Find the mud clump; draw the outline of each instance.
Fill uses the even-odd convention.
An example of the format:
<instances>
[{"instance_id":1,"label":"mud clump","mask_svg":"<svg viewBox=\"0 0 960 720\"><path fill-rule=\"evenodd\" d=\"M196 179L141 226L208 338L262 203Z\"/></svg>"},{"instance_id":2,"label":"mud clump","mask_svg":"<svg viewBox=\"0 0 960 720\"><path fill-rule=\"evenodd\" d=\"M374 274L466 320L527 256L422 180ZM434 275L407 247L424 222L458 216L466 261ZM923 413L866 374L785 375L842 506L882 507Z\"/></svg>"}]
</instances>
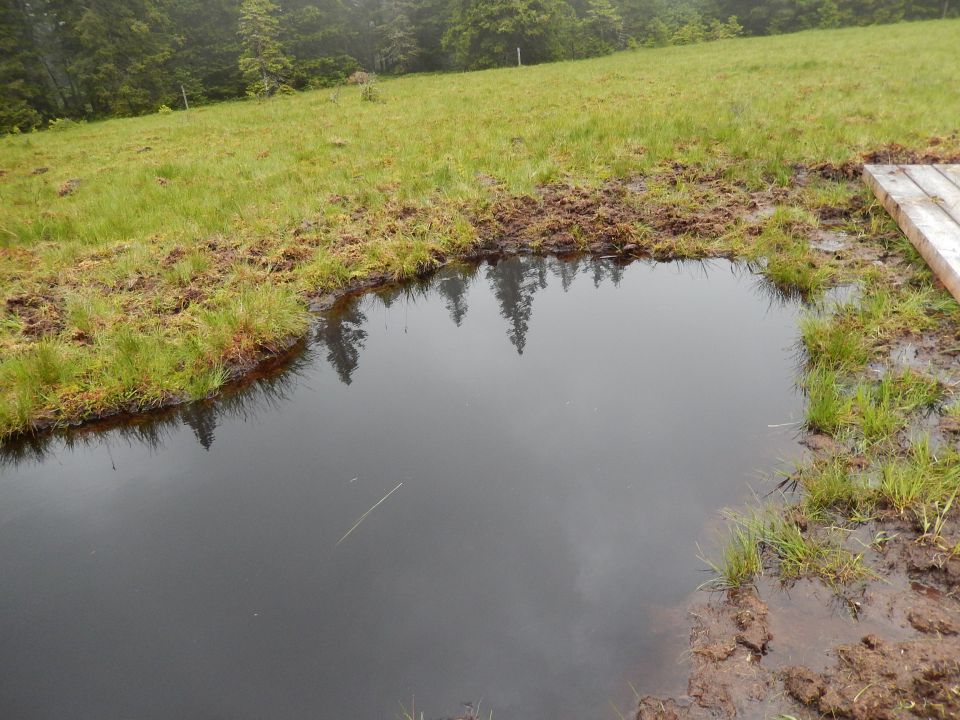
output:
<instances>
[{"instance_id":1,"label":"mud clump","mask_svg":"<svg viewBox=\"0 0 960 720\"><path fill-rule=\"evenodd\" d=\"M809 169L827 179L834 180L856 180L862 175L864 164L951 164L960 163L960 153L948 151L942 148L943 138L934 137L929 139L927 149L921 150L912 149L897 143L890 143L877 149L864 153L857 159L851 159L839 164L826 162L812 165Z\"/></svg>"},{"instance_id":2,"label":"mud clump","mask_svg":"<svg viewBox=\"0 0 960 720\"><path fill-rule=\"evenodd\" d=\"M509 251L526 246L557 252L601 251L612 246L624 247L635 243L636 238L633 224L638 219L637 214L616 200L611 189L596 191L580 188L549 186L540 199L527 196L505 198L498 202L491 215L479 222L479 233L485 248Z\"/></svg>"},{"instance_id":3,"label":"mud clump","mask_svg":"<svg viewBox=\"0 0 960 720\"><path fill-rule=\"evenodd\" d=\"M722 602L711 602L691 608L694 625L690 635L691 669L686 696L678 698L645 697L640 700L636 720L682 720L719 717L735 717L748 712L752 704L772 692L774 677L759 663L772 637L767 619L768 609L752 589L729 593Z\"/></svg>"},{"instance_id":4,"label":"mud clump","mask_svg":"<svg viewBox=\"0 0 960 720\"><path fill-rule=\"evenodd\" d=\"M81 181L79 178L73 178L65 181L60 185L57 192L59 197L66 197L76 192L80 185Z\"/></svg>"},{"instance_id":5,"label":"mud clump","mask_svg":"<svg viewBox=\"0 0 960 720\"><path fill-rule=\"evenodd\" d=\"M177 263L185 258L187 254L184 248L180 246L177 246L172 249L161 262L161 266L168 269L173 267Z\"/></svg>"},{"instance_id":6,"label":"mud clump","mask_svg":"<svg viewBox=\"0 0 960 720\"><path fill-rule=\"evenodd\" d=\"M785 673L785 687L790 696L801 704L826 715L862 720L884 720L912 715L919 717L957 717L960 712L960 696L955 691L960 679L960 647L955 643L932 643L925 641L911 641L889 644L873 636L866 636L859 644L840 646L835 650L840 661L835 669L824 673L814 673L805 668L790 668Z\"/></svg>"},{"instance_id":7,"label":"mud clump","mask_svg":"<svg viewBox=\"0 0 960 720\"><path fill-rule=\"evenodd\" d=\"M501 196L485 215L473 218L480 241L479 253L498 252L516 252L522 249L561 254L582 252L597 253L611 252L669 260L680 255L669 247L669 242L681 236L713 240L731 231L759 203L746 190L718 177L680 166L655 179L664 187L683 186L696 202L676 203L667 196L655 196L649 192L647 180L612 181L599 188L587 188L556 184L543 187L540 196Z\"/></svg>"},{"instance_id":8,"label":"mud clump","mask_svg":"<svg viewBox=\"0 0 960 720\"><path fill-rule=\"evenodd\" d=\"M793 667L784 672L784 682L785 688L790 695L804 705L810 705L818 701L824 693L824 685L819 675L805 667Z\"/></svg>"},{"instance_id":9,"label":"mud clump","mask_svg":"<svg viewBox=\"0 0 960 720\"><path fill-rule=\"evenodd\" d=\"M56 335L64 328L63 312L60 301L52 295L19 295L8 298L5 302L6 311L17 319L20 325L22 334L28 338L35 340Z\"/></svg>"}]
</instances>

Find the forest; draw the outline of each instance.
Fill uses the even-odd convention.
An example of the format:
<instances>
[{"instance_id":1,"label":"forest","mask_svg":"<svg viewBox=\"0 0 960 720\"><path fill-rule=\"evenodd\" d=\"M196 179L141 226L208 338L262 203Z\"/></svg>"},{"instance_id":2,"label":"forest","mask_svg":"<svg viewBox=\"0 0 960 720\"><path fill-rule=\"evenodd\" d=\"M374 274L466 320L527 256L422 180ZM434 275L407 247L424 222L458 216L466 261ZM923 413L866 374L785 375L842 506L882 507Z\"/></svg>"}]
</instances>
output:
<instances>
[{"instance_id":1,"label":"forest","mask_svg":"<svg viewBox=\"0 0 960 720\"><path fill-rule=\"evenodd\" d=\"M531 64L601 55L630 47L686 44L731 37L954 16L959 12L949 0L546 0L90 0L0 0L0 132L20 132L83 120L135 115L225 100L338 85L358 71L382 74L482 69L517 63Z\"/></svg>"}]
</instances>

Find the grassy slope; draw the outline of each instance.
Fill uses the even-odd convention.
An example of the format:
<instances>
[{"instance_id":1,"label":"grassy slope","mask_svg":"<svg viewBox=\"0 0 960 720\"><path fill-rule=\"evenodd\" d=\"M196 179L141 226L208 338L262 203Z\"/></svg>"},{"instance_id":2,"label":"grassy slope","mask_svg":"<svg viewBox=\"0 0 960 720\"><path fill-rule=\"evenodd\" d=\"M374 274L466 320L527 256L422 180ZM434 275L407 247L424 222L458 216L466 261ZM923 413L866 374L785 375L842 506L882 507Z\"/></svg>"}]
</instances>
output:
<instances>
[{"instance_id":1,"label":"grassy slope","mask_svg":"<svg viewBox=\"0 0 960 720\"><path fill-rule=\"evenodd\" d=\"M324 91L255 102L231 103L184 113L98 123L0 142L0 302L0 437L39 421L69 421L123 407L149 407L178 397L206 395L222 383L231 367L302 332L308 324L304 296L371 273L410 274L473 243L472 213L498 193L530 193L549 182L595 185L609 178L652 173L675 161L717 170L754 188L789 183L796 163L846 160L891 140L916 148L957 128L960 96L944 91L955 84L955 56L960 20L727 41L687 47L637 51L586 61L467 74L410 77L381 83L382 103L361 102L357 88L345 89L335 104ZM405 204L421 209L412 221L396 226ZM57 189L77 178L76 191L61 196Z\"/></svg>"}]
</instances>

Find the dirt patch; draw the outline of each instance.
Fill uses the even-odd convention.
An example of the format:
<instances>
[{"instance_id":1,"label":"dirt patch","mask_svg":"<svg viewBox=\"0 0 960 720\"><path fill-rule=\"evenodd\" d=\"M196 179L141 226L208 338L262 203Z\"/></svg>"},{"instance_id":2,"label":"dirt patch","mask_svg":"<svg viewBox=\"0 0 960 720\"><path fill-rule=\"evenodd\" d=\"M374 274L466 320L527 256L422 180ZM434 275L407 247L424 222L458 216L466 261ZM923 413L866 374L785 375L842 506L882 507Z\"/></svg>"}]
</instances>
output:
<instances>
[{"instance_id":1,"label":"dirt patch","mask_svg":"<svg viewBox=\"0 0 960 720\"><path fill-rule=\"evenodd\" d=\"M730 256L730 248L721 248L717 241L743 223L760 223L772 213L773 204L785 194L778 189L759 193L751 193L717 174L677 165L668 172L651 177L609 182L596 189L555 184L544 187L538 196L500 196L485 214L473 218L480 241L475 254L494 252L510 253L526 250L559 254L578 253L616 253L662 260L691 256L690 248L676 245L677 238L695 239L714 246L713 250L698 246L701 255Z\"/></svg>"},{"instance_id":2,"label":"dirt patch","mask_svg":"<svg viewBox=\"0 0 960 720\"><path fill-rule=\"evenodd\" d=\"M165 256L161 263L162 267L167 268L171 268L177 264L180 261L186 257L187 253L185 249L180 246L176 246Z\"/></svg>"},{"instance_id":3,"label":"dirt patch","mask_svg":"<svg viewBox=\"0 0 960 720\"><path fill-rule=\"evenodd\" d=\"M6 311L18 320L23 335L34 340L58 334L64 328L64 321L62 305L58 299L52 295L38 295L19 295L8 298L5 302Z\"/></svg>"},{"instance_id":4,"label":"dirt patch","mask_svg":"<svg viewBox=\"0 0 960 720\"><path fill-rule=\"evenodd\" d=\"M789 696L803 705L815 709L822 714L859 720L896 718L911 715L918 717L956 717L960 709L960 696L955 692L960 680L960 643L947 641L933 642L921 640L889 644L875 636L865 636L859 644L838 646L835 651L839 660L836 668L831 672L813 673L805 668L791 668L784 673L785 688Z\"/></svg>"},{"instance_id":5,"label":"dirt patch","mask_svg":"<svg viewBox=\"0 0 960 720\"><path fill-rule=\"evenodd\" d=\"M178 314L184 311L193 305L201 304L207 299L207 294L203 289L200 284L192 284L173 294L170 305L170 314Z\"/></svg>"},{"instance_id":6,"label":"dirt patch","mask_svg":"<svg viewBox=\"0 0 960 720\"><path fill-rule=\"evenodd\" d=\"M840 164L828 163L813 164L809 169L825 178L833 180L856 180L862 175L864 164L952 164L960 162L960 153L952 152L943 148L945 138L933 137L928 140L928 147L921 150L910 148L897 143L892 143L862 154L859 158L848 160ZM957 138L953 138L954 144Z\"/></svg>"},{"instance_id":7,"label":"dirt patch","mask_svg":"<svg viewBox=\"0 0 960 720\"><path fill-rule=\"evenodd\" d=\"M611 197L612 191L608 189L594 190L547 187L540 199L527 196L503 198L498 201L489 215L478 219L478 233L481 239L480 251L515 252L523 247L532 247L552 252L600 251L613 247L632 250L639 247L633 224L639 215Z\"/></svg>"},{"instance_id":8,"label":"dirt patch","mask_svg":"<svg viewBox=\"0 0 960 720\"><path fill-rule=\"evenodd\" d=\"M79 188L81 181L79 178L73 178L65 181L58 187L58 196L65 197L73 194Z\"/></svg>"}]
</instances>

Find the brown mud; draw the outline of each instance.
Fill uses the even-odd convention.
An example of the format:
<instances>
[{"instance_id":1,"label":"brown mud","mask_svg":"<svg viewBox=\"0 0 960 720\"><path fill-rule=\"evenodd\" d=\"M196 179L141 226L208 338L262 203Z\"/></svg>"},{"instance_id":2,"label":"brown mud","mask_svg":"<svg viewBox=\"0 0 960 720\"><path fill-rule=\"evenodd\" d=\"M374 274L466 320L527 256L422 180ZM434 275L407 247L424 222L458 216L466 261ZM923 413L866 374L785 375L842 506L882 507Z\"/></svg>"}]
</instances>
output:
<instances>
[{"instance_id":1,"label":"brown mud","mask_svg":"<svg viewBox=\"0 0 960 720\"><path fill-rule=\"evenodd\" d=\"M952 557L943 549L960 541L960 514L953 512L943 544L924 544L908 524L892 517L878 521L870 528L873 533L887 532L894 538L881 549L866 553L876 578L835 596L813 579L783 586L774 576L752 589L719 595L689 610L694 624L690 636L691 668L686 695L674 698L643 697L636 716L639 720L701 718L837 717L858 720L885 720L893 718L960 718L960 557Z\"/></svg>"},{"instance_id":2,"label":"brown mud","mask_svg":"<svg viewBox=\"0 0 960 720\"><path fill-rule=\"evenodd\" d=\"M945 150L943 146L956 145L958 138L957 132L948 137L936 136L928 139L926 149L921 150L907 147L898 143L890 143L882 147L863 154L859 157L839 164L821 163L811 166L811 170L826 178L837 180L855 180L860 178L864 164L932 164L936 163L953 164L960 162L960 153Z\"/></svg>"},{"instance_id":3,"label":"brown mud","mask_svg":"<svg viewBox=\"0 0 960 720\"><path fill-rule=\"evenodd\" d=\"M60 300L52 295L34 294L30 295L19 295L8 297L5 302L6 311L17 318L21 325L21 332L26 336L32 339L38 339L59 333L64 328L63 310Z\"/></svg>"}]
</instances>

